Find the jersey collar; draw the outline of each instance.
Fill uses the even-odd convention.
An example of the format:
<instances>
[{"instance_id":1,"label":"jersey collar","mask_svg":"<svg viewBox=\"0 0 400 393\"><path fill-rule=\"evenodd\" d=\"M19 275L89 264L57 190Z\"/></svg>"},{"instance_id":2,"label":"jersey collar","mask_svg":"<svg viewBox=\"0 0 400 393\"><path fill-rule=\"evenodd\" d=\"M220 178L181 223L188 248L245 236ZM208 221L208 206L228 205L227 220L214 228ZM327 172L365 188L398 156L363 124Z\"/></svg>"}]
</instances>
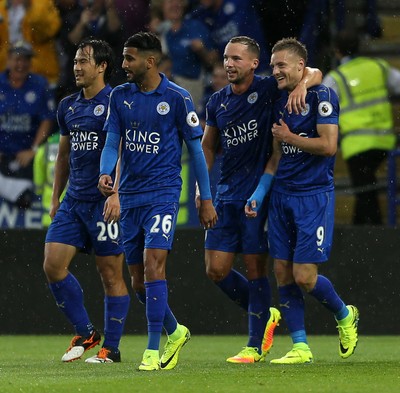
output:
<instances>
[{"instance_id":1,"label":"jersey collar","mask_svg":"<svg viewBox=\"0 0 400 393\"><path fill-rule=\"evenodd\" d=\"M96 101L103 102L104 98L108 95L110 95L112 89L110 85L107 84L98 94L89 100L90 101ZM83 90L80 90L79 94L77 96L76 101L85 100L86 100L83 95Z\"/></svg>"},{"instance_id":2,"label":"jersey collar","mask_svg":"<svg viewBox=\"0 0 400 393\"><path fill-rule=\"evenodd\" d=\"M161 95L165 92L168 86L169 82L168 78L162 73L159 73L160 77L161 77L161 81L157 88L153 92L157 93ZM140 92L140 90L139 89L135 83L134 82L131 86L132 92Z\"/></svg>"},{"instance_id":3,"label":"jersey collar","mask_svg":"<svg viewBox=\"0 0 400 393\"><path fill-rule=\"evenodd\" d=\"M241 94L246 94L246 93L255 91L257 87L257 84L261 78L262 77L256 74L255 74L253 78L252 82L248 89L243 93ZM230 84L226 86L227 90L227 95L231 95L234 94L232 88L231 84Z\"/></svg>"}]
</instances>

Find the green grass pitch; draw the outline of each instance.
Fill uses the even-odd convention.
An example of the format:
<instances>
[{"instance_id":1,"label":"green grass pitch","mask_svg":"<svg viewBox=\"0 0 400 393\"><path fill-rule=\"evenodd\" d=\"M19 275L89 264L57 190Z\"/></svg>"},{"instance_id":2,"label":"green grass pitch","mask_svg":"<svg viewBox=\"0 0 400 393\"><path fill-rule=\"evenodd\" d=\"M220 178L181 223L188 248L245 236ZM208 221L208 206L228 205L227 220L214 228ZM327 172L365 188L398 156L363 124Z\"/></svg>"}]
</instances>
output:
<instances>
[{"instance_id":1,"label":"green grass pitch","mask_svg":"<svg viewBox=\"0 0 400 393\"><path fill-rule=\"evenodd\" d=\"M310 336L309 341L314 357L313 365L281 366L268 364L270 359L283 356L291 347L290 339L285 336L276 335L272 351L267 358L267 362L248 365L229 364L225 362L226 358L237 353L246 342L246 336L193 336L187 345L182 349L178 365L173 371L139 372L137 368L147 341L146 336L124 336L121 343L122 362L114 364L88 364L81 360L70 363L63 364L60 359L70 340L70 336L7 336L0 336L0 393L46 393L50 392L59 393L114 393L137 392L160 393L178 392L191 393L224 392L301 393L313 392L320 393L396 393L400 392L400 336L361 336L355 354L345 361L338 356L338 340L336 336ZM84 354L84 358L91 356L97 352L97 347Z\"/></svg>"}]
</instances>

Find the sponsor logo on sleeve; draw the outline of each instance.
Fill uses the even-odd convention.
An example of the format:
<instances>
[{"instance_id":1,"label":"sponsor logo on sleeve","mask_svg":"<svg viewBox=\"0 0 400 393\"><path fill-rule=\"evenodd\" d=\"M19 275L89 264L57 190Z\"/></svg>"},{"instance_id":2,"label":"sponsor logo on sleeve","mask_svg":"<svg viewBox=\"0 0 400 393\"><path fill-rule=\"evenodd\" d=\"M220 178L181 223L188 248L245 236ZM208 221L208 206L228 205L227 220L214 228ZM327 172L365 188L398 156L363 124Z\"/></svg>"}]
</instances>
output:
<instances>
[{"instance_id":1,"label":"sponsor logo on sleeve","mask_svg":"<svg viewBox=\"0 0 400 393\"><path fill-rule=\"evenodd\" d=\"M321 116L325 117L329 116L333 112L333 108L331 103L327 101L323 101L319 103L318 107L318 111Z\"/></svg>"},{"instance_id":2,"label":"sponsor logo on sleeve","mask_svg":"<svg viewBox=\"0 0 400 393\"><path fill-rule=\"evenodd\" d=\"M190 112L189 112L186 118L187 124L192 127L195 127L199 125L200 124L199 119L196 113L197 112L192 111Z\"/></svg>"}]
</instances>

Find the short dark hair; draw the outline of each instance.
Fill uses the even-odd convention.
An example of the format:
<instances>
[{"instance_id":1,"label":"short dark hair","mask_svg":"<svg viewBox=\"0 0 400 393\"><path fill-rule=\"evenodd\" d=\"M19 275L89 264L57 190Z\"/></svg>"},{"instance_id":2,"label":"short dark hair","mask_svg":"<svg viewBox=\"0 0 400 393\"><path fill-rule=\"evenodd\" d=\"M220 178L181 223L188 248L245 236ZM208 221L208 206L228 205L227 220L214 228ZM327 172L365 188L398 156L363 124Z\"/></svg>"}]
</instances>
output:
<instances>
[{"instance_id":1,"label":"short dark hair","mask_svg":"<svg viewBox=\"0 0 400 393\"><path fill-rule=\"evenodd\" d=\"M335 49L339 51L343 56L351 56L357 54L359 50L359 38L357 33L345 30L340 32L335 36L334 41L334 45Z\"/></svg>"},{"instance_id":2,"label":"short dark hair","mask_svg":"<svg viewBox=\"0 0 400 393\"><path fill-rule=\"evenodd\" d=\"M96 65L100 65L104 62L106 62L107 66L104 73L104 81L107 82L110 80L115 68L115 57L114 52L110 45L106 41L97 39L92 37L89 37L84 39L79 43L77 48L82 50L87 46L93 47L93 57Z\"/></svg>"},{"instance_id":3,"label":"short dark hair","mask_svg":"<svg viewBox=\"0 0 400 393\"><path fill-rule=\"evenodd\" d=\"M291 37L287 37L289 38L284 38L276 42L271 51L272 54L279 51L286 50L287 50L298 55L300 58L304 59L305 64L307 63L308 57L308 52L306 46L295 38Z\"/></svg>"},{"instance_id":4,"label":"short dark hair","mask_svg":"<svg viewBox=\"0 0 400 393\"><path fill-rule=\"evenodd\" d=\"M124 44L124 47L131 47L136 48L140 51L149 51L158 53L161 55L162 51L162 47L161 42L157 35L151 32L145 32L141 31L129 37Z\"/></svg>"},{"instance_id":5,"label":"short dark hair","mask_svg":"<svg viewBox=\"0 0 400 393\"><path fill-rule=\"evenodd\" d=\"M257 41L250 37L246 36L235 36L230 39L228 43L233 43L231 44L238 43L247 46L248 50L256 55L257 58L261 57L260 56L260 47Z\"/></svg>"}]
</instances>

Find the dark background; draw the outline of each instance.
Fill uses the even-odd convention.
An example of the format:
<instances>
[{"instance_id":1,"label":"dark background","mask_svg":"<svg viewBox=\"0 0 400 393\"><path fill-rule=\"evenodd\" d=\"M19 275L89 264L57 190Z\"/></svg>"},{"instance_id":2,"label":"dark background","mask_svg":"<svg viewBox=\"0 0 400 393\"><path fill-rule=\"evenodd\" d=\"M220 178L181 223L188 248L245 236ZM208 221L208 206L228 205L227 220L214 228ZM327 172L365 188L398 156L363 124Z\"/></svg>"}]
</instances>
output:
<instances>
[{"instance_id":1,"label":"dark background","mask_svg":"<svg viewBox=\"0 0 400 393\"><path fill-rule=\"evenodd\" d=\"M400 262L400 230L386 227L358 227L344 226L335 228L335 239L330 261L321 267L320 272L330 278L338 292L346 303L357 305L361 315L359 328L360 334L400 334L399 284ZM42 268L45 231L9 229L0 232L0 334L74 334L73 330L57 307L48 288ZM245 313L228 299L206 276L204 266L203 231L199 229L184 229L176 231L174 248L169 257L167 265L170 306L180 322L188 326L193 334L247 334L247 318ZM85 302L92 321L99 330L103 331L103 291L99 276L96 270L93 256L78 255L71 264L71 270L80 282L84 290ZM336 324L331 313L307 295L306 317L308 334L336 334ZM145 310L131 291L131 306L125 329L125 334L146 334ZM271 271L271 285L273 289L273 305L278 306L276 285ZM283 320L278 330L280 334L288 333ZM239 258L236 265L241 270L242 264ZM127 285L129 279L126 273Z\"/></svg>"}]
</instances>

